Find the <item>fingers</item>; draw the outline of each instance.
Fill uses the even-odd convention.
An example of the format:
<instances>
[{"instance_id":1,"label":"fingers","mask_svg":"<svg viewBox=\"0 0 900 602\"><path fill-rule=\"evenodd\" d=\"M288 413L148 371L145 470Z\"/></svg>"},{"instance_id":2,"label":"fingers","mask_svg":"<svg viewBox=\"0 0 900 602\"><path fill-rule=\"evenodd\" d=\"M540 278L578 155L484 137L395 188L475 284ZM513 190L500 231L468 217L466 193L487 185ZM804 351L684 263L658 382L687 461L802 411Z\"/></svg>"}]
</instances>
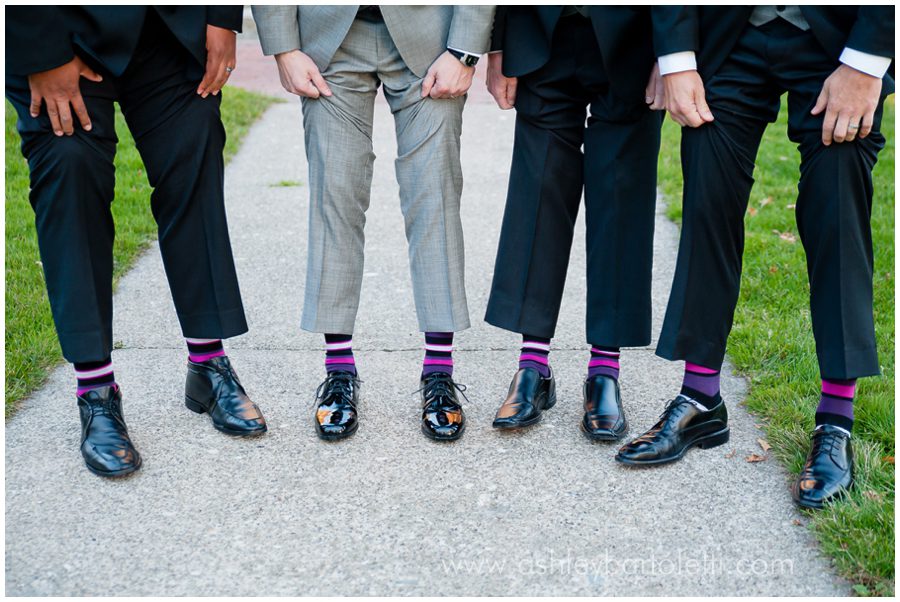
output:
<instances>
[{"instance_id":1,"label":"fingers","mask_svg":"<svg viewBox=\"0 0 900 602\"><path fill-rule=\"evenodd\" d=\"M42 100L42 96L33 90L32 89L31 97L31 101L30 105L29 110L31 117L35 118L39 117Z\"/></svg>"},{"instance_id":2,"label":"fingers","mask_svg":"<svg viewBox=\"0 0 900 602\"><path fill-rule=\"evenodd\" d=\"M207 60L206 69L203 77L197 89L197 94L202 96L204 99L209 94L208 89L214 80L217 70L213 60Z\"/></svg>"},{"instance_id":3,"label":"fingers","mask_svg":"<svg viewBox=\"0 0 900 602\"><path fill-rule=\"evenodd\" d=\"M705 94L701 89L699 96L696 100L696 105L697 111L703 123L713 122L714 118L705 100Z\"/></svg>"},{"instance_id":4,"label":"fingers","mask_svg":"<svg viewBox=\"0 0 900 602\"><path fill-rule=\"evenodd\" d=\"M321 94L325 96L332 96L332 92L330 88L325 80L322 76L320 72L316 70L310 74L311 76L311 80L314 85Z\"/></svg>"},{"instance_id":5,"label":"fingers","mask_svg":"<svg viewBox=\"0 0 900 602\"><path fill-rule=\"evenodd\" d=\"M656 78L651 75L651 76L645 89L645 102L648 104L652 104L657 96L656 91L657 87L656 82Z\"/></svg>"},{"instance_id":6,"label":"fingers","mask_svg":"<svg viewBox=\"0 0 900 602\"><path fill-rule=\"evenodd\" d=\"M822 128L822 141L824 145L828 146L832 144L834 132L838 115L834 110L828 109L826 112Z\"/></svg>"},{"instance_id":7,"label":"fingers","mask_svg":"<svg viewBox=\"0 0 900 602\"><path fill-rule=\"evenodd\" d=\"M86 65L82 65L80 72L80 76L85 78L91 81L98 82L102 82L102 76L94 71Z\"/></svg>"},{"instance_id":8,"label":"fingers","mask_svg":"<svg viewBox=\"0 0 900 602\"><path fill-rule=\"evenodd\" d=\"M859 131L858 136L860 138L864 138L869 135L872 130L874 123L874 111L866 113L863 117L861 122Z\"/></svg>"},{"instance_id":9,"label":"fingers","mask_svg":"<svg viewBox=\"0 0 900 602\"><path fill-rule=\"evenodd\" d=\"M517 78L510 78L507 80L506 99L507 97L508 108L512 109L515 105L517 88Z\"/></svg>"},{"instance_id":10,"label":"fingers","mask_svg":"<svg viewBox=\"0 0 900 602\"><path fill-rule=\"evenodd\" d=\"M56 100L57 107L60 124L64 134L68 136L72 135L74 132L74 126L68 98L64 97Z\"/></svg>"},{"instance_id":11,"label":"fingers","mask_svg":"<svg viewBox=\"0 0 900 602\"><path fill-rule=\"evenodd\" d=\"M665 109L666 99L665 94L665 90L664 86L660 83L655 86L655 94L650 103L650 109L657 111Z\"/></svg>"},{"instance_id":12,"label":"fingers","mask_svg":"<svg viewBox=\"0 0 900 602\"><path fill-rule=\"evenodd\" d=\"M81 95L79 94L70 100L74 111L82 127L86 131L91 131L92 127L91 121L85 104Z\"/></svg>"},{"instance_id":13,"label":"fingers","mask_svg":"<svg viewBox=\"0 0 900 602\"><path fill-rule=\"evenodd\" d=\"M838 114L837 120L834 126L834 129L832 137L835 142L840 143L849 140L849 131L850 119L848 115L844 114Z\"/></svg>"},{"instance_id":14,"label":"fingers","mask_svg":"<svg viewBox=\"0 0 900 602\"><path fill-rule=\"evenodd\" d=\"M227 65L222 61L216 74L216 77L210 86L209 89L210 94L217 95L228 80L229 75L230 75L226 69Z\"/></svg>"},{"instance_id":15,"label":"fingers","mask_svg":"<svg viewBox=\"0 0 900 602\"><path fill-rule=\"evenodd\" d=\"M321 94L318 88L313 84L312 80L306 80L302 85L295 90L296 94L310 98L315 99L319 98Z\"/></svg>"},{"instance_id":16,"label":"fingers","mask_svg":"<svg viewBox=\"0 0 900 602\"><path fill-rule=\"evenodd\" d=\"M433 71L429 70L424 79L422 85L422 91L421 96L424 98L430 96L433 88L436 81L436 76Z\"/></svg>"},{"instance_id":17,"label":"fingers","mask_svg":"<svg viewBox=\"0 0 900 602\"><path fill-rule=\"evenodd\" d=\"M62 136L64 132L59 117L59 111L57 103L53 100L48 99L46 103L48 115L51 122L51 126L55 135Z\"/></svg>"}]
</instances>

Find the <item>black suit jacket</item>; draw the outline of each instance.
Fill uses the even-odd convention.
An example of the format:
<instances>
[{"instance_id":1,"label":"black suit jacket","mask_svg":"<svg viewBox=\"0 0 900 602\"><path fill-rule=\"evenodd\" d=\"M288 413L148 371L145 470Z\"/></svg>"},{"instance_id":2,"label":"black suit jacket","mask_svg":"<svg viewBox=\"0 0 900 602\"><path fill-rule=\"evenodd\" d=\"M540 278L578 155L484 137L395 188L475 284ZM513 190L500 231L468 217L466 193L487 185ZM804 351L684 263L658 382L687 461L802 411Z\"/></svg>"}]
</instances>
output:
<instances>
[{"instance_id":1,"label":"black suit jacket","mask_svg":"<svg viewBox=\"0 0 900 602\"><path fill-rule=\"evenodd\" d=\"M731 51L748 22L753 6L705 6L673 6L659 7L655 16L657 31L654 41L657 56L689 50L697 53L698 69L704 80L714 75ZM837 62L842 51L846 46L870 54L894 58L894 6L812 6L802 5L801 10L812 32L827 54Z\"/></svg>"},{"instance_id":2,"label":"black suit jacket","mask_svg":"<svg viewBox=\"0 0 900 602\"><path fill-rule=\"evenodd\" d=\"M589 6L589 12L610 84L622 98L644 99L644 91L655 59L653 42L657 8L646 6ZM497 6L492 37L492 50L503 50L503 73L508 77L520 77L541 68L549 59L553 34L564 7L556 4L540 6Z\"/></svg>"},{"instance_id":3,"label":"black suit jacket","mask_svg":"<svg viewBox=\"0 0 900 602\"><path fill-rule=\"evenodd\" d=\"M93 58L114 75L121 75L130 61L138 42L147 9L156 10L166 25L190 53L203 66L206 61L206 25L210 25L240 31L242 23L243 7L238 6L82 6L7 6L6 11L6 70L9 75L24 76L58 67L73 59L77 49Z\"/></svg>"}]
</instances>

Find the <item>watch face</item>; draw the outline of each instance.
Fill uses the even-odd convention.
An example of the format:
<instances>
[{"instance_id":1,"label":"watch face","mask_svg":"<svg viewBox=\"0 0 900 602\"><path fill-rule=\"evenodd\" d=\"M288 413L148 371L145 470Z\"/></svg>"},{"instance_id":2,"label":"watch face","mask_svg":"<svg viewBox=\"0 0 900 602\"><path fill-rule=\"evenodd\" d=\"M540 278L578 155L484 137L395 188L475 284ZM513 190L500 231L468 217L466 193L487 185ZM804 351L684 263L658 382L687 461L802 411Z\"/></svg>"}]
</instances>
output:
<instances>
[{"instance_id":1,"label":"watch face","mask_svg":"<svg viewBox=\"0 0 900 602\"><path fill-rule=\"evenodd\" d=\"M475 67L478 61L478 57L470 55L466 55L463 60L464 64L469 67Z\"/></svg>"}]
</instances>

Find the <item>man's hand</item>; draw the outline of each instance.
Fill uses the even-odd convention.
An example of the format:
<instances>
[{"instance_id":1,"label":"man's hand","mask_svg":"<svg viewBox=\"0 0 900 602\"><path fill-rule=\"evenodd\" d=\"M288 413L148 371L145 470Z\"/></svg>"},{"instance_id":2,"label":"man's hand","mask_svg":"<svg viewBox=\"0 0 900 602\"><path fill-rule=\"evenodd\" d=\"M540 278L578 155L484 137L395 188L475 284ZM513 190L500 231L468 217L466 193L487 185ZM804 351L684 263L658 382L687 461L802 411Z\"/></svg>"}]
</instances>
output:
<instances>
[{"instance_id":1,"label":"man's hand","mask_svg":"<svg viewBox=\"0 0 900 602\"><path fill-rule=\"evenodd\" d=\"M422 98L429 96L435 99L446 98L455 98L466 93L471 85L475 68L464 66L450 51L445 51L433 63L428 70L422 84Z\"/></svg>"},{"instance_id":2,"label":"man's hand","mask_svg":"<svg viewBox=\"0 0 900 602\"><path fill-rule=\"evenodd\" d=\"M689 70L670 74L663 76L666 109L674 120L681 125L695 128L714 120L705 99L705 91L701 77L696 70Z\"/></svg>"},{"instance_id":3,"label":"man's hand","mask_svg":"<svg viewBox=\"0 0 900 602\"><path fill-rule=\"evenodd\" d=\"M515 104L517 83L517 78L514 77L510 78L504 76L502 72L502 52L496 52L488 55L488 61L486 78L487 88L489 92L495 100L501 109L506 110L513 108Z\"/></svg>"},{"instance_id":4,"label":"man's hand","mask_svg":"<svg viewBox=\"0 0 900 602\"><path fill-rule=\"evenodd\" d=\"M651 110L659 111L666 109L665 102L666 98L665 91L665 87L659 69L658 62L653 65L645 91L645 101Z\"/></svg>"},{"instance_id":5,"label":"man's hand","mask_svg":"<svg viewBox=\"0 0 900 602\"><path fill-rule=\"evenodd\" d=\"M67 135L71 136L74 132L74 128L70 104L84 131L91 131L92 125L79 88L81 76L98 83L103 78L91 69L79 58L75 57L72 61L53 69L29 75L28 80L31 93L30 115L34 118L39 117L42 102L46 102L48 115L54 132L57 136Z\"/></svg>"},{"instance_id":6,"label":"man's hand","mask_svg":"<svg viewBox=\"0 0 900 602\"><path fill-rule=\"evenodd\" d=\"M197 94L205 98L210 94L217 95L228 79L236 64L236 35L234 31L207 24L206 33L207 63L204 76L197 89Z\"/></svg>"},{"instance_id":7,"label":"man's hand","mask_svg":"<svg viewBox=\"0 0 900 602\"><path fill-rule=\"evenodd\" d=\"M321 95L332 96L332 92L324 79L321 75L318 68L310 57L299 50L293 50L285 53L276 54L275 57L282 85L287 92L303 97L315 99Z\"/></svg>"},{"instance_id":8,"label":"man's hand","mask_svg":"<svg viewBox=\"0 0 900 602\"><path fill-rule=\"evenodd\" d=\"M826 80L811 114L818 115L825 111L822 132L822 143L827 146L834 142L853 141L856 137L865 138L871 131L881 92L882 80L842 64Z\"/></svg>"}]
</instances>

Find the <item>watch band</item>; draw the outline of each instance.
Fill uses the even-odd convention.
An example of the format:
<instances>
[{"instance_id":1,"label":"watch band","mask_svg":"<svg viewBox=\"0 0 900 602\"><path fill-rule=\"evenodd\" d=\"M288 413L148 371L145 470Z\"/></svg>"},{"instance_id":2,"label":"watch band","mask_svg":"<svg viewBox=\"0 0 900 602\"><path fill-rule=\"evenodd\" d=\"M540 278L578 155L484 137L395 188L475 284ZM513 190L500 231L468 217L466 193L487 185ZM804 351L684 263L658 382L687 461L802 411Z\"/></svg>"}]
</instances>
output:
<instances>
[{"instance_id":1,"label":"watch band","mask_svg":"<svg viewBox=\"0 0 900 602\"><path fill-rule=\"evenodd\" d=\"M450 48L446 49L464 65L468 67L475 67L480 57L479 56L466 53Z\"/></svg>"}]
</instances>

